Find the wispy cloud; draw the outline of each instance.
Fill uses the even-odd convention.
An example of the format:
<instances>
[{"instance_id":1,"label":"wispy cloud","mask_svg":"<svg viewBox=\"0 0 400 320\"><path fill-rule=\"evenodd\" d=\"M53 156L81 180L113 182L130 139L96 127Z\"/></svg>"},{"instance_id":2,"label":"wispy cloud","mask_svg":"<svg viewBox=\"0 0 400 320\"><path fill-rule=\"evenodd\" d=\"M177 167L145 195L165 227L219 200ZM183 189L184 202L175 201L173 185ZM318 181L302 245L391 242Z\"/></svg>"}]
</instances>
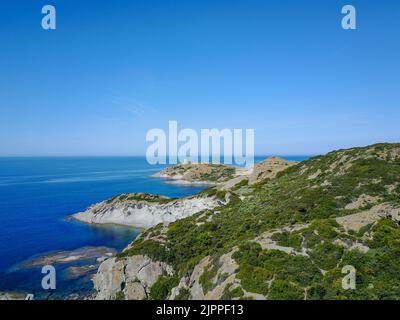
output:
<instances>
[{"instance_id":1,"label":"wispy cloud","mask_svg":"<svg viewBox=\"0 0 400 320\"><path fill-rule=\"evenodd\" d=\"M157 109L142 102L137 101L130 99L124 98L120 96L114 96L111 100L112 103L118 107L122 108L123 109L135 117L140 118L144 118L144 117L153 115L153 114L158 112Z\"/></svg>"}]
</instances>

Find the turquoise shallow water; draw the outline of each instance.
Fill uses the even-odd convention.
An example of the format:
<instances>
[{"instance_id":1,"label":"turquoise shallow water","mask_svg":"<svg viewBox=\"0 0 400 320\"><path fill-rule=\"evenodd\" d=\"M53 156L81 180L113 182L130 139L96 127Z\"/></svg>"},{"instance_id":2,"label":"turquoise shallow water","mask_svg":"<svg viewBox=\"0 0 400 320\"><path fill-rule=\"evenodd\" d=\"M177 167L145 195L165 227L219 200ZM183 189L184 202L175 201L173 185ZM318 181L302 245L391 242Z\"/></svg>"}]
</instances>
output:
<instances>
[{"instance_id":1,"label":"turquoise shallow water","mask_svg":"<svg viewBox=\"0 0 400 320\"><path fill-rule=\"evenodd\" d=\"M0 291L18 291L35 292L38 296L48 297L49 292L41 290L41 269L20 270L18 264L35 255L62 250L71 250L86 246L105 246L121 250L139 234L136 229L117 226L97 226L64 220L65 216L82 211L90 205L121 193L140 192L159 194L174 197L190 195L199 191L204 187L182 186L161 183L162 180L149 177L154 173L160 170L165 166L150 166L144 157L73 157L37 158L0 158ZM62 297L71 293L91 290L91 282L88 276L70 280L66 275L65 270L69 265L57 266L57 288L50 297ZM284 157L290 160L303 160L308 157Z\"/></svg>"}]
</instances>

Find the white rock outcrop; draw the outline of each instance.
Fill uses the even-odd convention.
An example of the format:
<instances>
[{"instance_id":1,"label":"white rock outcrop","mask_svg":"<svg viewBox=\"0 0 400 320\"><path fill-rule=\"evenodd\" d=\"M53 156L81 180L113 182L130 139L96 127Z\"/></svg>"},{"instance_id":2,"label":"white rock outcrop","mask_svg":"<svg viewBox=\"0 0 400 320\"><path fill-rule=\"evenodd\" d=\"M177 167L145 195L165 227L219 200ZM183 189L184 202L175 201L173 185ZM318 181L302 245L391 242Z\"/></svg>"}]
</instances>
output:
<instances>
[{"instance_id":1,"label":"white rock outcrop","mask_svg":"<svg viewBox=\"0 0 400 320\"><path fill-rule=\"evenodd\" d=\"M97 292L94 298L96 300L111 300L119 298L130 300L142 300L147 298L151 287L157 280L159 276L166 275L172 275L172 268L164 262L153 261L149 257L141 255L132 256L120 259L114 258L110 258L102 263L93 279L94 287Z\"/></svg>"},{"instance_id":2,"label":"white rock outcrop","mask_svg":"<svg viewBox=\"0 0 400 320\"><path fill-rule=\"evenodd\" d=\"M236 278L236 272L238 265L232 257L233 253L238 249L234 248L232 251L221 256L218 260L218 269L212 280L213 288L209 291L205 293L200 281L200 279L206 268L210 268L212 265L212 260L210 256L203 258L194 268L190 275L191 276L181 278L178 286L172 289L169 298L170 300L174 300L182 290L188 290L189 296L191 300L218 300L222 299L226 288L231 285L239 285L241 281ZM217 281L223 276L225 276L221 282Z\"/></svg>"}]
</instances>

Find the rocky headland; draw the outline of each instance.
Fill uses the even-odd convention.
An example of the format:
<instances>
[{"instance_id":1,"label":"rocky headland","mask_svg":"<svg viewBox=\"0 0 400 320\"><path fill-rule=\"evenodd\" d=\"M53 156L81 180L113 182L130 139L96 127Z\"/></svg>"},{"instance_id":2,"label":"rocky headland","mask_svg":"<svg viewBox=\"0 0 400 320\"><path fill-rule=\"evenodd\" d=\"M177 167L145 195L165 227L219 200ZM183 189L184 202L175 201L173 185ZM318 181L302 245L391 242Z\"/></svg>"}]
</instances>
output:
<instances>
[{"instance_id":1,"label":"rocky headland","mask_svg":"<svg viewBox=\"0 0 400 320\"><path fill-rule=\"evenodd\" d=\"M247 168L237 167L220 164L187 163L169 167L153 175L153 177L165 179L165 183L189 185L201 185L218 186L227 184L231 184L236 181L241 181L246 178L251 183L255 183L264 179L273 177L279 172L297 163L298 162L289 161L276 157L270 157L265 160L256 164L251 168Z\"/></svg>"},{"instance_id":2,"label":"rocky headland","mask_svg":"<svg viewBox=\"0 0 400 320\"><path fill-rule=\"evenodd\" d=\"M165 221L146 230L120 254L102 263L94 279L96 291L95 299L323 299L400 299L400 277L397 272L400 237L400 144L378 144L367 147L336 151L298 163L289 163L277 158L270 158L258 164L250 171L242 171L200 193L197 197L224 197L229 195L229 200L213 208L201 210L175 222ZM341 287L342 269L346 265L355 265L358 276L357 291L345 290Z\"/></svg>"},{"instance_id":3,"label":"rocky headland","mask_svg":"<svg viewBox=\"0 0 400 320\"><path fill-rule=\"evenodd\" d=\"M192 215L203 210L209 210L221 205L229 201L229 195L220 199L217 196L201 195L175 199L155 195L139 194L124 194L96 204L90 207L84 212L78 213L66 218L76 220L87 223L106 224L114 224L130 226L142 229L153 227L160 223L169 223Z\"/></svg>"}]
</instances>

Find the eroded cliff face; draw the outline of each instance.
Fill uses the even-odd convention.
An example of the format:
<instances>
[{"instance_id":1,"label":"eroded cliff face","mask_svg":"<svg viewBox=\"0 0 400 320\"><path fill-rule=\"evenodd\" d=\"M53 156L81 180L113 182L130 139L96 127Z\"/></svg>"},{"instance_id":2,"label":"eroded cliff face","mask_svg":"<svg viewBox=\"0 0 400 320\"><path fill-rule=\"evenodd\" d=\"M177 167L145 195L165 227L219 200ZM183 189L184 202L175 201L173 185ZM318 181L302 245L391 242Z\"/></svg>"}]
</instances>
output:
<instances>
[{"instance_id":1,"label":"eroded cliff face","mask_svg":"<svg viewBox=\"0 0 400 320\"><path fill-rule=\"evenodd\" d=\"M169 223L192 215L203 210L213 209L222 204L226 203L227 199L217 199L216 197L198 196L179 199L170 199L163 197L161 201L151 200L146 200L136 199L134 195L125 195L128 196L123 201L117 200L109 200L101 202L90 207L84 212L78 213L71 216L70 218L87 223L108 224L114 224L132 226L145 229L155 226L160 223Z\"/></svg>"},{"instance_id":2,"label":"eroded cliff face","mask_svg":"<svg viewBox=\"0 0 400 320\"><path fill-rule=\"evenodd\" d=\"M111 258L103 262L98 270L97 274L93 277L94 287L97 292L92 299L101 300L112 300L116 299L135 300L141 300L148 299L151 291L151 288L161 276L168 277L174 276L174 270L171 266L163 262L153 260L147 256L139 255L123 258ZM186 276L179 278L179 284L172 289L170 294L166 298L170 300L176 299L186 291L187 299L196 300L201 300L205 299L218 300L224 298L228 291L240 287L240 281L236 276L236 272L238 265L231 255L237 250L235 249L227 254L221 256L215 261L209 256L203 258ZM214 268L215 264L217 269L209 279L202 279L203 274ZM258 299L257 294L245 292L246 297Z\"/></svg>"},{"instance_id":3,"label":"eroded cliff face","mask_svg":"<svg viewBox=\"0 0 400 320\"><path fill-rule=\"evenodd\" d=\"M224 298L227 290L237 288L240 284L240 280L236 278L236 270L238 266L232 255L236 250L236 247L234 250L214 260L209 256L202 259L193 269L190 275L181 278L178 285L171 290L171 294L168 298L172 300L176 299L180 294L185 291L188 299L195 300L219 300ZM209 274L209 277L204 277L205 274Z\"/></svg>"},{"instance_id":4,"label":"eroded cliff face","mask_svg":"<svg viewBox=\"0 0 400 320\"><path fill-rule=\"evenodd\" d=\"M148 298L150 288L157 280L161 275L171 276L173 271L169 265L163 262L155 261L146 256L140 255L123 258L112 258L108 259L102 263L93 279L94 287L97 292L93 299L100 300L112 300L116 299L141 300Z\"/></svg>"}]
</instances>

